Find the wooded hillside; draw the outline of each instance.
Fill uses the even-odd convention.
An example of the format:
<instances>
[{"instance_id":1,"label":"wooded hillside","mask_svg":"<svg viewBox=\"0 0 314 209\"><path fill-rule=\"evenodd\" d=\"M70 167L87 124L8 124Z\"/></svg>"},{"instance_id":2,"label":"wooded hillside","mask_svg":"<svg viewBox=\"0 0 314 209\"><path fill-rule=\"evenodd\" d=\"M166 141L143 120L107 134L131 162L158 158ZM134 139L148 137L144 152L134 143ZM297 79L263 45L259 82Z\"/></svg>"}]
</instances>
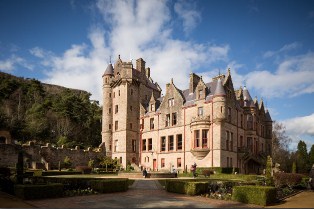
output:
<instances>
[{"instance_id":1,"label":"wooded hillside","mask_svg":"<svg viewBox=\"0 0 314 209\"><path fill-rule=\"evenodd\" d=\"M83 147L91 146L96 147L101 143L101 117L102 111L98 102L90 100L90 93L80 90L71 89L59 86L42 83L34 79L27 79L16 77L12 75L0 72L0 129L10 130L13 139L23 142L31 140L35 140L40 143L46 143L48 142L59 145L63 144L69 147L77 145Z\"/></svg>"}]
</instances>

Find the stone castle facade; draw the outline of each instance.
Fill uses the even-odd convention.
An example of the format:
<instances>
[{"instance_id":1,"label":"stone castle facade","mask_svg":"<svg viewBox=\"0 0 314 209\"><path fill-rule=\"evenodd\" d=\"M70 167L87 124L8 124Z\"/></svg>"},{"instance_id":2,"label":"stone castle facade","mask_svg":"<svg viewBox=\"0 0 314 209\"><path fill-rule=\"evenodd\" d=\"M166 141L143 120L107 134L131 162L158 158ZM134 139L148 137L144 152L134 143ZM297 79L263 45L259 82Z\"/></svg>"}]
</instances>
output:
<instances>
[{"instance_id":1,"label":"stone castle facade","mask_svg":"<svg viewBox=\"0 0 314 209\"><path fill-rule=\"evenodd\" d=\"M102 142L100 146L104 148L107 156L118 159L124 168L130 163L156 171L168 171L174 168L178 170L189 170L191 165L195 163L200 167L211 167L238 168L240 173L260 173L265 168L266 156L271 154L272 120L269 113L265 108L262 100L252 99L249 92L246 88L234 89L231 75L229 69L226 75L218 75L206 84L201 77L193 73L190 74L188 89L182 91L176 87L172 79L166 86L165 96L161 96L161 88L150 76L150 68L145 68L145 61L141 58L137 59L135 69L132 62L123 62L119 57L114 66L110 63L103 75L103 105Z\"/></svg>"}]
</instances>

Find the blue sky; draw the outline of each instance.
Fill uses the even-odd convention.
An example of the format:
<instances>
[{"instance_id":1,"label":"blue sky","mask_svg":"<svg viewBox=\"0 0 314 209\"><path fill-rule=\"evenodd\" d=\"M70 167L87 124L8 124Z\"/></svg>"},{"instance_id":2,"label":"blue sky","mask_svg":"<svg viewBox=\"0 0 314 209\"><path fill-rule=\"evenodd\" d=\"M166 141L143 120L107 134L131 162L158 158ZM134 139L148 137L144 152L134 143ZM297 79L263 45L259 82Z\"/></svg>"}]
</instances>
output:
<instances>
[{"instance_id":1,"label":"blue sky","mask_svg":"<svg viewBox=\"0 0 314 209\"><path fill-rule=\"evenodd\" d=\"M188 88L188 76L191 71L201 75L206 83L220 71L224 73L230 68L235 88L246 85L253 97L262 98L273 119L284 124L289 135L293 139L292 149L300 139L307 141L308 147L314 143L314 1L280 0L272 1L232 0L162 1L130 1L42 0L0 0L0 70L20 77L35 78L41 81L73 88L83 89L92 93L92 98L101 101L101 76L109 61L111 55L114 62L120 53L122 60L126 61L142 57L151 69L151 77L164 89L166 84L173 78L176 85L181 89Z\"/></svg>"}]
</instances>

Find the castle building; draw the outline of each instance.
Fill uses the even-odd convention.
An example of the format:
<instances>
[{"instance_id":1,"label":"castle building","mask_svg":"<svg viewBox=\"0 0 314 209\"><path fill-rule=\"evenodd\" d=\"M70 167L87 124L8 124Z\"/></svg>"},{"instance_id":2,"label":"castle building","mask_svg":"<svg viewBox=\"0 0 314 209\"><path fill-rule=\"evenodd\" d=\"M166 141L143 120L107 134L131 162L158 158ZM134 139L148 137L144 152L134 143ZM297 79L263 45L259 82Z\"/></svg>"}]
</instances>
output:
<instances>
[{"instance_id":1,"label":"castle building","mask_svg":"<svg viewBox=\"0 0 314 209\"><path fill-rule=\"evenodd\" d=\"M141 58L137 59L135 69L132 62L123 62L119 57L114 65L109 64L103 75L103 108L102 131L102 142L101 146L106 150L106 155L119 160L123 167L131 164L144 167L156 171L168 171L174 168L179 171L189 170L191 165L195 163L200 167L221 168L238 168L240 173L261 173L266 163L266 156L271 154L272 120L268 111L264 106L263 100L252 99L246 87L234 90L232 79L229 69L226 75L218 75L206 84L201 77L191 72L187 90L181 90L176 87L172 79L166 86L165 96L161 96L161 88L150 76L150 68L145 68L145 61Z\"/></svg>"}]
</instances>

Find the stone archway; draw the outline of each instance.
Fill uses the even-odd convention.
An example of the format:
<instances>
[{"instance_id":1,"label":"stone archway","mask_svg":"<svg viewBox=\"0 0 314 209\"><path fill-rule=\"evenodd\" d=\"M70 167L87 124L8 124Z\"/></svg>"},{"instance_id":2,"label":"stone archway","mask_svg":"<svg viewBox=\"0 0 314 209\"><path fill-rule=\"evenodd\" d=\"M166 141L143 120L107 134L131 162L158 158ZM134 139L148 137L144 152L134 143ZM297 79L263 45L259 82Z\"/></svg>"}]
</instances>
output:
<instances>
[{"instance_id":1,"label":"stone archway","mask_svg":"<svg viewBox=\"0 0 314 209\"><path fill-rule=\"evenodd\" d=\"M12 143L11 136L9 131L0 130L0 144L10 144Z\"/></svg>"}]
</instances>

